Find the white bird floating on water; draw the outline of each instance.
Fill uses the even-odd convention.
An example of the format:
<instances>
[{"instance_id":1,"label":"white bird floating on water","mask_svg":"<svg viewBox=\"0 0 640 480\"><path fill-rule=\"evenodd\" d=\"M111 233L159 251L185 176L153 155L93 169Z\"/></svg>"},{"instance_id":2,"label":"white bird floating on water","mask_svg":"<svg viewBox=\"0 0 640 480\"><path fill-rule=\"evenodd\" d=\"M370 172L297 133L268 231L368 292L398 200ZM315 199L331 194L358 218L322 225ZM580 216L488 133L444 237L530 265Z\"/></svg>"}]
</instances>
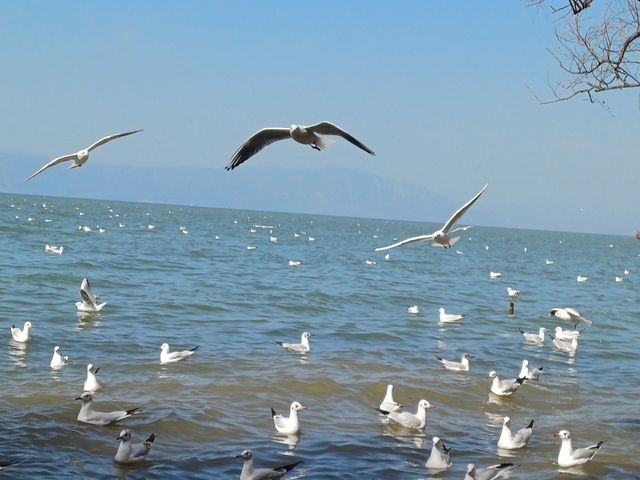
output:
<instances>
[{"instance_id":1,"label":"white bird floating on water","mask_svg":"<svg viewBox=\"0 0 640 480\"><path fill-rule=\"evenodd\" d=\"M474 357L468 353L463 353L460 362L453 361L447 360L441 357L435 356L436 360L443 364L443 366L447 369L455 371L469 371L470 367L469 359Z\"/></svg>"},{"instance_id":2,"label":"white bird floating on water","mask_svg":"<svg viewBox=\"0 0 640 480\"><path fill-rule=\"evenodd\" d=\"M91 313L100 312L107 303L108 302L98 303L96 297L91 290L89 282L87 278L83 278L80 289L80 294L82 301L76 302L76 306L78 311L85 313Z\"/></svg>"},{"instance_id":3,"label":"white bird floating on water","mask_svg":"<svg viewBox=\"0 0 640 480\"><path fill-rule=\"evenodd\" d=\"M443 470L449 468L452 464L450 456L450 452L452 449L446 447L439 437L435 436L432 440L433 444L430 455L425 465L427 468Z\"/></svg>"},{"instance_id":4,"label":"white bird floating on water","mask_svg":"<svg viewBox=\"0 0 640 480\"><path fill-rule=\"evenodd\" d=\"M629 275L630 273L630 271L629 270L625 268L623 273L625 274L623 275Z\"/></svg>"},{"instance_id":5,"label":"white bird floating on water","mask_svg":"<svg viewBox=\"0 0 640 480\"><path fill-rule=\"evenodd\" d=\"M538 379L542 373L543 367L537 368L529 368L529 363L526 359L522 361L522 366L518 377L523 377L528 380L531 379Z\"/></svg>"},{"instance_id":6,"label":"white bird floating on water","mask_svg":"<svg viewBox=\"0 0 640 480\"><path fill-rule=\"evenodd\" d=\"M140 408L134 408L120 411L104 412L98 411L94 409L93 398L89 392L83 392L83 394L75 398L75 400L82 400L82 405L76 419L80 422L101 426L104 426L122 420L140 412Z\"/></svg>"},{"instance_id":7,"label":"white bird floating on water","mask_svg":"<svg viewBox=\"0 0 640 480\"><path fill-rule=\"evenodd\" d=\"M195 353L201 346L197 346L188 350L170 352L170 347L168 343L164 343L159 347L161 351L160 358L160 364L172 363L187 359L189 357Z\"/></svg>"},{"instance_id":8,"label":"white bird floating on water","mask_svg":"<svg viewBox=\"0 0 640 480\"><path fill-rule=\"evenodd\" d=\"M87 377L84 383L83 389L85 392L94 393L98 390L102 388L102 384L98 380L96 376L99 370L99 367L94 369L93 364L87 364Z\"/></svg>"},{"instance_id":9,"label":"white bird floating on water","mask_svg":"<svg viewBox=\"0 0 640 480\"><path fill-rule=\"evenodd\" d=\"M91 145L90 146L75 153L62 156L56 158L45 165L28 178L25 182L30 180L45 170L60 163L67 161L73 161L74 163L69 167L70 169L83 166L89 158L89 152L98 147L112 140L143 131L141 130L136 130L127 132L110 135L102 138Z\"/></svg>"},{"instance_id":10,"label":"white bird floating on water","mask_svg":"<svg viewBox=\"0 0 640 480\"><path fill-rule=\"evenodd\" d=\"M574 355L577 351L579 345L577 336L569 340L561 340L557 338L553 338L553 343L556 349L564 353L569 353L567 354Z\"/></svg>"},{"instance_id":11,"label":"white bird floating on water","mask_svg":"<svg viewBox=\"0 0 640 480\"><path fill-rule=\"evenodd\" d=\"M137 463L143 461L149 453L154 442L155 438L155 434L152 433L143 443L135 443L131 442L131 433L129 429L124 429L116 439L121 441L114 459L118 463L126 464Z\"/></svg>"},{"instance_id":12,"label":"white bird floating on water","mask_svg":"<svg viewBox=\"0 0 640 480\"><path fill-rule=\"evenodd\" d=\"M254 245L247 245L246 248L248 250L255 250L256 248L256 246Z\"/></svg>"},{"instance_id":13,"label":"white bird floating on water","mask_svg":"<svg viewBox=\"0 0 640 480\"><path fill-rule=\"evenodd\" d=\"M442 308L439 308L439 322L442 323L450 323L458 321L463 319L464 317L463 315L457 314L450 314L446 313L444 308L440 307Z\"/></svg>"},{"instance_id":14,"label":"white bird floating on water","mask_svg":"<svg viewBox=\"0 0 640 480\"><path fill-rule=\"evenodd\" d=\"M271 236L270 235L269 240L272 243L276 243L278 242L278 238L275 236Z\"/></svg>"},{"instance_id":15,"label":"white bird floating on water","mask_svg":"<svg viewBox=\"0 0 640 480\"><path fill-rule=\"evenodd\" d=\"M24 324L23 329L19 328L12 324L11 331L12 337L15 342L21 343L25 343L31 340L30 330L32 327L31 321L26 321Z\"/></svg>"},{"instance_id":16,"label":"white bird floating on water","mask_svg":"<svg viewBox=\"0 0 640 480\"><path fill-rule=\"evenodd\" d=\"M46 244L44 248L45 252L60 255L62 254L64 250L64 246L57 246Z\"/></svg>"},{"instance_id":17,"label":"white bird floating on water","mask_svg":"<svg viewBox=\"0 0 640 480\"><path fill-rule=\"evenodd\" d=\"M379 412L386 416L390 420L404 427L409 428L422 430L426 427L427 415L427 410L434 407L426 400L423 399L419 401L417 413L413 414L409 412L401 411L393 411L391 412L380 409L375 409Z\"/></svg>"},{"instance_id":18,"label":"white bird floating on water","mask_svg":"<svg viewBox=\"0 0 640 480\"><path fill-rule=\"evenodd\" d=\"M301 343L295 344L297 343L289 343L277 341L275 343L285 349L298 353L305 353L310 351L310 347L309 338L314 334L304 331L301 336Z\"/></svg>"},{"instance_id":19,"label":"white bird floating on water","mask_svg":"<svg viewBox=\"0 0 640 480\"><path fill-rule=\"evenodd\" d=\"M481 195L487 187L489 185L485 185L475 196L453 214L442 227L441 229L429 234L426 234L408 238L390 245L376 248L375 251L382 251L394 248L403 245L416 242L428 241L432 241L434 245L446 247L444 248L450 247L455 244L460 237L450 238L448 234L458 230L451 230L455 224L475 202Z\"/></svg>"},{"instance_id":20,"label":"white bird floating on water","mask_svg":"<svg viewBox=\"0 0 640 480\"><path fill-rule=\"evenodd\" d=\"M478 468L473 464L468 464L464 480L495 480L503 477L512 470L520 466L510 463L503 463L501 464L492 465L484 468Z\"/></svg>"},{"instance_id":21,"label":"white bird floating on water","mask_svg":"<svg viewBox=\"0 0 640 480\"><path fill-rule=\"evenodd\" d=\"M623 280L623 278L619 276L615 276L615 282L617 283L621 283Z\"/></svg>"},{"instance_id":22,"label":"white bird floating on water","mask_svg":"<svg viewBox=\"0 0 640 480\"><path fill-rule=\"evenodd\" d=\"M489 276L492 279L496 279L501 277L503 273L499 272L490 271Z\"/></svg>"},{"instance_id":23,"label":"white bird floating on water","mask_svg":"<svg viewBox=\"0 0 640 480\"><path fill-rule=\"evenodd\" d=\"M408 313L414 315L418 314L420 313L419 306L417 305L412 305L407 308Z\"/></svg>"},{"instance_id":24,"label":"white bird floating on water","mask_svg":"<svg viewBox=\"0 0 640 480\"><path fill-rule=\"evenodd\" d=\"M299 433L300 429L298 414L299 411L306 410L306 407L296 401L293 401L290 406L290 416L286 417L280 414L277 414L275 410L271 408L272 417L276 430L280 433L291 435Z\"/></svg>"},{"instance_id":25,"label":"white bird floating on water","mask_svg":"<svg viewBox=\"0 0 640 480\"><path fill-rule=\"evenodd\" d=\"M243 467L240 476L240 480L273 480L282 478L287 473L301 463L303 461L299 461L286 465L269 468L254 468L253 455L251 450L245 450L235 458L242 458L244 461Z\"/></svg>"},{"instance_id":26,"label":"white bird floating on water","mask_svg":"<svg viewBox=\"0 0 640 480\"><path fill-rule=\"evenodd\" d=\"M526 446L533 432L534 426L534 420L532 419L528 425L514 434L513 433L510 427L511 421L510 417L505 416L503 420L503 425L500 437L496 447L503 449L518 449Z\"/></svg>"},{"instance_id":27,"label":"white bird floating on water","mask_svg":"<svg viewBox=\"0 0 640 480\"><path fill-rule=\"evenodd\" d=\"M225 167L226 170L232 170L250 158L264 148L274 142L290 138L304 145L309 145L314 149L320 151L324 149L328 146L328 142L318 135L335 135L340 136L371 155L375 155L375 153L340 127L328 122L322 122L317 124L308 126L292 125L288 128L264 128L255 133L238 148L228 163Z\"/></svg>"},{"instance_id":28,"label":"white bird floating on water","mask_svg":"<svg viewBox=\"0 0 640 480\"><path fill-rule=\"evenodd\" d=\"M578 275L576 278L578 283L583 283L587 281L589 277L587 276Z\"/></svg>"},{"instance_id":29,"label":"white bird floating on water","mask_svg":"<svg viewBox=\"0 0 640 480\"><path fill-rule=\"evenodd\" d=\"M61 347L57 346L54 346L52 358L50 362L50 368L55 369L61 369L67 364L69 356L62 356L59 352Z\"/></svg>"},{"instance_id":30,"label":"white bird floating on water","mask_svg":"<svg viewBox=\"0 0 640 480\"><path fill-rule=\"evenodd\" d=\"M291 266L299 266L301 263L301 261L297 260L289 260L288 265Z\"/></svg>"},{"instance_id":31,"label":"white bird floating on water","mask_svg":"<svg viewBox=\"0 0 640 480\"><path fill-rule=\"evenodd\" d=\"M503 396L509 396L513 394L520 386L526 379L524 378L509 379L501 380L497 375L496 371L492 370L486 377L492 379L491 392L496 395Z\"/></svg>"},{"instance_id":32,"label":"white bird floating on water","mask_svg":"<svg viewBox=\"0 0 640 480\"><path fill-rule=\"evenodd\" d=\"M598 453L604 441L601 441L594 445L583 448L573 449L570 432L566 430L561 430L553 435L562 439L562 442L558 457L557 462L560 467L570 467L587 463Z\"/></svg>"},{"instance_id":33,"label":"white bird floating on water","mask_svg":"<svg viewBox=\"0 0 640 480\"><path fill-rule=\"evenodd\" d=\"M384 255L384 259L385 261L389 261L390 259L390 254L388 253Z\"/></svg>"},{"instance_id":34,"label":"white bird floating on water","mask_svg":"<svg viewBox=\"0 0 640 480\"><path fill-rule=\"evenodd\" d=\"M555 263L553 260L547 259L545 261L546 266L547 265L551 265Z\"/></svg>"},{"instance_id":35,"label":"white bird floating on water","mask_svg":"<svg viewBox=\"0 0 640 480\"><path fill-rule=\"evenodd\" d=\"M365 264L368 265L376 265L377 263L376 261L368 260L369 259L365 260Z\"/></svg>"},{"instance_id":36,"label":"white bird floating on water","mask_svg":"<svg viewBox=\"0 0 640 480\"><path fill-rule=\"evenodd\" d=\"M395 401L393 397L393 384L388 384L385 396L379 407L380 411L392 412L400 410L403 406L403 405Z\"/></svg>"},{"instance_id":37,"label":"white bird floating on water","mask_svg":"<svg viewBox=\"0 0 640 480\"><path fill-rule=\"evenodd\" d=\"M581 335L581 331L575 330L563 330L561 326L555 326L555 338L560 341L570 341L574 338L579 338Z\"/></svg>"},{"instance_id":38,"label":"white bird floating on water","mask_svg":"<svg viewBox=\"0 0 640 480\"><path fill-rule=\"evenodd\" d=\"M562 320L569 321L575 324L579 322L583 322L590 326L593 322L590 320L584 318L578 311L573 308L567 307L563 308L552 308L549 313L549 316L554 316Z\"/></svg>"},{"instance_id":39,"label":"white bird floating on water","mask_svg":"<svg viewBox=\"0 0 640 480\"><path fill-rule=\"evenodd\" d=\"M521 329L518 331L522 334L524 338L524 342L530 344L540 345L544 343L545 335L548 331L545 327L541 327L538 333L528 333Z\"/></svg>"}]
</instances>

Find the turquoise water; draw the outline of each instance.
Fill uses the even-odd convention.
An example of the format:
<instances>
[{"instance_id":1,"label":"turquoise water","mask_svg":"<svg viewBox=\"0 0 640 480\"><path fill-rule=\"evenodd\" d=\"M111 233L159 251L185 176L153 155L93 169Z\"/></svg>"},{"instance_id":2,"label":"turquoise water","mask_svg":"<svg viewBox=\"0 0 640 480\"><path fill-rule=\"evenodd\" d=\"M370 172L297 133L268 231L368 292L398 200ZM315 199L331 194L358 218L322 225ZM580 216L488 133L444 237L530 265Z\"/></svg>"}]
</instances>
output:
<instances>
[{"instance_id":1,"label":"turquoise water","mask_svg":"<svg viewBox=\"0 0 640 480\"><path fill-rule=\"evenodd\" d=\"M531 479L597 478L638 478L640 379L634 367L638 347L640 242L628 237L482 228L470 228L452 250L417 244L390 251L389 262L372 248L435 228L433 224L0 194L0 227L1 315L6 328L0 365L3 390L0 399L3 445L0 459L23 460L3 473L8 478L238 478L242 462L234 457L247 447L253 450L258 465L305 462L286 478L384 478L389 479L462 478L468 462L483 466L506 461L522 464L512 477ZM78 424L76 418L87 362L97 365L104 387L94 399L101 410L140 406L145 412L123 422L140 441L153 432L158 436L146 463L131 469L113 464L122 425L106 427ZM523 345L518 329L571 327L548 317L549 308L572 305L592 321L574 358L554 350L549 340L542 348ZM421 397L432 403L425 435L390 426L375 411L389 382L395 385L395 398L414 412ZM601 452L585 467L561 471L554 464L560 446L552 433L568 428L577 447L606 440ZM526 357L532 366L545 366L541 380L527 383L509 399L490 396L489 370L514 377ZM506 457L495 449L505 414L518 429L535 419L536 428L529 446ZM296 439L275 435L269 408L285 412L293 399L309 407L301 414L302 432ZM107 305L100 314L81 318L76 311L80 282L86 276ZM434 434L454 448L452 469L439 474L424 468ZM160 366L158 346L165 341L178 349L202 346L188 362ZM314 333L311 353L303 357L279 349L274 340L297 341L303 329ZM474 355L469 374L444 371L433 355L454 359L467 350ZM9 326L33 322L33 339L24 349L11 342ZM48 365L55 344L71 359L62 372L51 372ZM437 309L466 315L460 324L438 326ZM522 291L514 317L507 316L507 286ZM44 244L65 246L62 256L45 253ZM422 313L409 316L407 307L417 303ZM489 271L503 272L501 279L490 280ZM590 276L586 283L575 282L578 274ZM93 228L88 234L78 229L80 224ZM302 261L298 267L288 265L289 259Z\"/></svg>"}]
</instances>

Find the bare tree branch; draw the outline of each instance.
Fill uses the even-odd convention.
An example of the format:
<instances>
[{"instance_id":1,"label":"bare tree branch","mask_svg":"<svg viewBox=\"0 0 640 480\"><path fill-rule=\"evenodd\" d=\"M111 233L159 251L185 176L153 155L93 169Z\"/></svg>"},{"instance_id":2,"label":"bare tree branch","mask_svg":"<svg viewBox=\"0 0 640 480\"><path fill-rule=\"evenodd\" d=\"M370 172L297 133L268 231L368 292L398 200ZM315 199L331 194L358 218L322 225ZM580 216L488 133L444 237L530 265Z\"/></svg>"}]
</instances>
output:
<instances>
[{"instance_id":1,"label":"bare tree branch","mask_svg":"<svg viewBox=\"0 0 640 480\"><path fill-rule=\"evenodd\" d=\"M540 102L545 104L568 100L579 95L586 95L593 103L600 103L593 97L597 94L609 91L640 87L640 0L551 0L527 0L528 5L541 8L546 6L556 13L569 7L574 14L570 17L564 16L560 27L555 32L558 48L549 51L567 77L557 81L551 88L553 99Z\"/></svg>"}]
</instances>

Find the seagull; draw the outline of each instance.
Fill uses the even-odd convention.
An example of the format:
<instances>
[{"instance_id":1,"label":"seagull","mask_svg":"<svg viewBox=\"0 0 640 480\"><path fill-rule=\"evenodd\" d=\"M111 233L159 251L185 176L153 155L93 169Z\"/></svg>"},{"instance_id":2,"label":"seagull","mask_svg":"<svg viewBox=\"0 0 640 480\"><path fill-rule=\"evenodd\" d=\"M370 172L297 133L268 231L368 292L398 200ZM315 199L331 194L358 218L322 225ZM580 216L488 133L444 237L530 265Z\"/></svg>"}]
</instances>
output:
<instances>
[{"instance_id":1,"label":"seagull","mask_svg":"<svg viewBox=\"0 0 640 480\"><path fill-rule=\"evenodd\" d=\"M522 361L522 366L518 377L523 377L528 380L531 379L538 379L542 373L543 367L537 368L529 368L528 364L530 363L526 359Z\"/></svg>"},{"instance_id":2,"label":"seagull","mask_svg":"<svg viewBox=\"0 0 640 480\"><path fill-rule=\"evenodd\" d=\"M557 350L572 355L576 353L578 346L578 339L579 338L575 337L570 340L561 340L557 338L553 338L553 343Z\"/></svg>"},{"instance_id":3,"label":"seagull","mask_svg":"<svg viewBox=\"0 0 640 480\"><path fill-rule=\"evenodd\" d=\"M106 302L102 303L97 303L96 297L91 290L89 282L85 276L82 281L80 289L80 294L82 301L76 302L76 306L79 311L85 313L90 313L97 312L101 311L106 304Z\"/></svg>"},{"instance_id":4,"label":"seagull","mask_svg":"<svg viewBox=\"0 0 640 480\"><path fill-rule=\"evenodd\" d=\"M583 283L587 281L589 277L587 276L578 275L576 279L578 283Z\"/></svg>"},{"instance_id":5,"label":"seagull","mask_svg":"<svg viewBox=\"0 0 640 480\"><path fill-rule=\"evenodd\" d=\"M544 326L539 329L539 333L528 333L521 329L519 330L523 336L526 343L540 345L544 343L545 335L548 331Z\"/></svg>"},{"instance_id":6,"label":"seagull","mask_svg":"<svg viewBox=\"0 0 640 480\"><path fill-rule=\"evenodd\" d=\"M526 379L524 378L510 379L500 380L500 379L495 371L490 371L487 377L493 379L491 388L491 392L496 395L503 396L508 396L514 393Z\"/></svg>"},{"instance_id":7,"label":"seagull","mask_svg":"<svg viewBox=\"0 0 640 480\"><path fill-rule=\"evenodd\" d=\"M80 422L103 426L122 420L140 412L140 408L134 408L120 411L102 412L93 409L93 397L89 392L85 392L80 396L75 398L75 400L82 400L82 405L78 414L77 419Z\"/></svg>"},{"instance_id":8,"label":"seagull","mask_svg":"<svg viewBox=\"0 0 640 480\"><path fill-rule=\"evenodd\" d=\"M64 248L63 246L56 246L47 244L46 243L44 248L45 252L61 255L63 254Z\"/></svg>"},{"instance_id":9,"label":"seagull","mask_svg":"<svg viewBox=\"0 0 640 480\"><path fill-rule=\"evenodd\" d=\"M240 476L240 480L266 480L279 479L302 462L302 460L291 464L270 468L254 468L253 461L253 455L251 450L244 450L241 454L236 456L236 458L242 458L244 461L243 467Z\"/></svg>"},{"instance_id":10,"label":"seagull","mask_svg":"<svg viewBox=\"0 0 640 480\"><path fill-rule=\"evenodd\" d=\"M178 362L187 358L194 354L200 347L200 345L188 350L169 352L170 348L168 343L163 343L160 347L161 351L160 358L160 362L161 364Z\"/></svg>"},{"instance_id":11,"label":"seagull","mask_svg":"<svg viewBox=\"0 0 640 480\"><path fill-rule=\"evenodd\" d=\"M419 309L418 305L412 305L407 308L409 314L413 314L414 315L419 314Z\"/></svg>"},{"instance_id":12,"label":"seagull","mask_svg":"<svg viewBox=\"0 0 640 480\"><path fill-rule=\"evenodd\" d=\"M547 259L545 261L546 266L547 265L551 265L555 263L553 260Z\"/></svg>"},{"instance_id":13,"label":"seagull","mask_svg":"<svg viewBox=\"0 0 640 480\"><path fill-rule=\"evenodd\" d=\"M301 336L301 343L297 344L277 341L275 343L280 346L290 351L298 353L306 353L310 351L309 338L314 334L307 332L303 332Z\"/></svg>"},{"instance_id":14,"label":"seagull","mask_svg":"<svg viewBox=\"0 0 640 480\"><path fill-rule=\"evenodd\" d=\"M556 326L555 331L555 338L560 341L570 341L574 338L580 338L581 335L581 331L575 330L563 330L561 326Z\"/></svg>"},{"instance_id":15,"label":"seagull","mask_svg":"<svg viewBox=\"0 0 640 480\"><path fill-rule=\"evenodd\" d=\"M50 362L50 368L55 369L60 369L66 365L69 357L67 356L63 356L59 353L60 347L56 345L54 348L52 358Z\"/></svg>"},{"instance_id":16,"label":"seagull","mask_svg":"<svg viewBox=\"0 0 640 480\"><path fill-rule=\"evenodd\" d=\"M94 393L98 390L102 388L102 384L98 381L96 375L99 370L99 367L94 369L93 364L87 364L87 377L84 383L83 389L85 392Z\"/></svg>"},{"instance_id":17,"label":"seagull","mask_svg":"<svg viewBox=\"0 0 640 480\"><path fill-rule=\"evenodd\" d=\"M25 321L23 329L21 329L12 324L11 331L12 337L15 342L21 343L25 343L31 340L30 330L32 327L31 321Z\"/></svg>"},{"instance_id":18,"label":"seagull","mask_svg":"<svg viewBox=\"0 0 640 480\"><path fill-rule=\"evenodd\" d=\"M501 478L508 472L520 466L509 463L503 463L501 464L492 465L484 468L476 469L475 464L468 464L466 474L463 480L492 480Z\"/></svg>"},{"instance_id":19,"label":"seagull","mask_svg":"<svg viewBox=\"0 0 640 480\"><path fill-rule=\"evenodd\" d=\"M463 319L464 317L463 315L457 314L448 314L446 313L444 308L440 307L442 308L439 308L439 321L442 323L449 323L458 321Z\"/></svg>"},{"instance_id":20,"label":"seagull","mask_svg":"<svg viewBox=\"0 0 640 480\"><path fill-rule=\"evenodd\" d=\"M502 274L503 273L499 272L490 271L489 276L492 279L496 279L502 276Z\"/></svg>"},{"instance_id":21,"label":"seagull","mask_svg":"<svg viewBox=\"0 0 640 480\"><path fill-rule=\"evenodd\" d=\"M387 387L386 394L384 398L379 407L379 410L388 412L392 412L397 411L403 408L403 405L393 400L393 385L389 384Z\"/></svg>"},{"instance_id":22,"label":"seagull","mask_svg":"<svg viewBox=\"0 0 640 480\"><path fill-rule=\"evenodd\" d=\"M503 425L501 434L496 447L503 449L518 449L526 446L533 432L534 421L533 418L526 427L513 434L510 427L511 423L511 417L505 416L503 420Z\"/></svg>"},{"instance_id":23,"label":"seagull","mask_svg":"<svg viewBox=\"0 0 640 480\"><path fill-rule=\"evenodd\" d=\"M425 429L427 417L427 409L434 408L427 400L421 399L418 405L417 413L413 414L408 412L399 412L395 411L391 412L380 409L375 409L384 415L392 421L404 427L422 430Z\"/></svg>"},{"instance_id":24,"label":"seagull","mask_svg":"<svg viewBox=\"0 0 640 480\"><path fill-rule=\"evenodd\" d=\"M510 288L512 287L507 287L507 293L509 297L512 302L516 301L519 297L520 293L520 291L516 289Z\"/></svg>"},{"instance_id":25,"label":"seagull","mask_svg":"<svg viewBox=\"0 0 640 480\"><path fill-rule=\"evenodd\" d=\"M557 462L560 467L570 467L587 463L596 455L604 442L603 440L594 445L574 450L572 444L570 431L562 430L554 434L554 436L559 437L562 441L561 447L559 453Z\"/></svg>"},{"instance_id":26,"label":"seagull","mask_svg":"<svg viewBox=\"0 0 640 480\"><path fill-rule=\"evenodd\" d=\"M617 283L621 283L623 280L623 278L619 276L615 276L615 282Z\"/></svg>"},{"instance_id":27,"label":"seagull","mask_svg":"<svg viewBox=\"0 0 640 480\"><path fill-rule=\"evenodd\" d=\"M344 130L333 124L325 121L317 124L308 126L292 125L288 128L264 128L255 133L238 148L228 163L225 167L226 170L232 170L256 154L265 147L277 141L290 138L304 145L309 145L314 149L319 151L323 150L328 146L328 142L318 135L335 135L340 136L371 155L375 155L375 153Z\"/></svg>"},{"instance_id":28,"label":"seagull","mask_svg":"<svg viewBox=\"0 0 640 480\"><path fill-rule=\"evenodd\" d=\"M452 463L450 457L451 448L446 447L439 437L435 436L432 440L433 444L430 455L425 466L431 469L438 469L443 470L451 467Z\"/></svg>"},{"instance_id":29,"label":"seagull","mask_svg":"<svg viewBox=\"0 0 640 480\"><path fill-rule=\"evenodd\" d=\"M441 229L431 233L408 238L390 245L376 248L374 251L382 251L394 248L403 245L416 242L427 241L432 241L434 245L442 246L446 248L451 246L456 243L459 237L450 238L448 235L455 224L475 202L489 185L487 184L470 200L453 214L442 227Z\"/></svg>"},{"instance_id":30,"label":"seagull","mask_svg":"<svg viewBox=\"0 0 640 480\"><path fill-rule=\"evenodd\" d=\"M143 131L141 130L136 130L127 132L110 135L102 138L91 145L90 146L75 153L62 156L56 158L45 165L28 178L25 182L30 180L45 170L60 163L73 160L74 164L69 167L70 169L83 166L89 158L89 153L94 149L112 140Z\"/></svg>"},{"instance_id":31,"label":"seagull","mask_svg":"<svg viewBox=\"0 0 640 480\"><path fill-rule=\"evenodd\" d=\"M121 431L120 435L115 439L120 440L120 443L116 454L114 460L119 463L128 464L140 462L144 460L150 451L155 439L155 434L152 433L143 443L137 443L135 444L131 442L131 433L129 429L126 429Z\"/></svg>"},{"instance_id":32,"label":"seagull","mask_svg":"<svg viewBox=\"0 0 640 480\"><path fill-rule=\"evenodd\" d=\"M470 366L469 362L469 358L473 358L473 356L468 353L463 353L460 362L453 361L447 360L438 356L434 357L447 369L457 371L469 371Z\"/></svg>"},{"instance_id":33,"label":"seagull","mask_svg":"<svg viewBox=\"0 0 640 480\"><path fill-rule=\"evenodd\" d=\"M578 311L574 309L569 307L563 308L552 308L549 313L549 316L554 316L562 320L569 321L575 324L581 321L585 323L590 326L593 322L582 317L582 316Z\"/></svg>"},{"instance_id":34,"label":"seagull","mask_svg":"<svg viewBox=\"0 0 640 480\"><path fill-rule=\"evenodd\" d=\"M306 407L296 401L293 401L290 406L290 416L285 418L282 414L277 414L275 410L271 407L271 412L275 428L280 433L291 435L299 433L300 429L298 415L298 411L306 410Z\"/></svg>"}]
</instances>

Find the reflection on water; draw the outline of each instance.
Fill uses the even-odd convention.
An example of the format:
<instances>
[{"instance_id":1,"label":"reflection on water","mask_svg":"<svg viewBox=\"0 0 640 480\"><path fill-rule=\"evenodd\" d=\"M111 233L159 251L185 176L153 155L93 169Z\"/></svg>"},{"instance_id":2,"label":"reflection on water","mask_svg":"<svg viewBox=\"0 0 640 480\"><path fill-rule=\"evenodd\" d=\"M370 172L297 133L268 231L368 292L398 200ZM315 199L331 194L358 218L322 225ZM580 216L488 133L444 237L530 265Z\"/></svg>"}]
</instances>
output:
<instances>
[{"instance_id":1,"label":"reflection on water","mask_svg":"<svg viewBox=\"0 0 640 480\"><path fill-rule=\"evenodd\" d=\"M284 455L293 455L296 447L300 439L299 435L290 435L277 433L272 436L273 441L277 443L287 445L289 449L280 453Z\"/></svg>"}]
</instances>

